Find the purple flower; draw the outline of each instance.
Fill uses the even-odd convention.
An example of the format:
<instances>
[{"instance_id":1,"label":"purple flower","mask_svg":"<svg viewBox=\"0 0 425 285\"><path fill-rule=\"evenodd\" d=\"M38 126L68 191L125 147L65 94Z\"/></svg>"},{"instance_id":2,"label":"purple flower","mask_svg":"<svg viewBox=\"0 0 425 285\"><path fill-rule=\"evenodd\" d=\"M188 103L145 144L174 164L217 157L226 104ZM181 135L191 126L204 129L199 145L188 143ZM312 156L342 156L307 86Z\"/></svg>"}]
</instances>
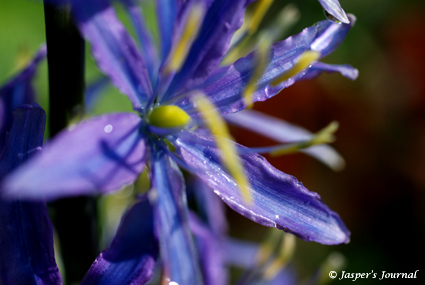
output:
<instances>
[{"instance_id":1,"label":"purple flower","mask_svg":"<svg viewBox=\"0 0 425 285\"><path fill-rule=\"evenodd\" d=\"M316 193L310 192L295 178L274 168L261 156L242 146L232 143L241 153L240 160L248 180L252 203L247 203L242 197L239 186L227 168L223 166L223 152L215 145L214 138L203 126L202 114L193 98L194 92L202 92L213 102L222 115L238 112L246 107L242 94L253 75L256 63L256 51L226 67L217 67L228 51L231 38L242 23L246 6L252 1L247 0L173 1L157 0L160 47L158 52L138 10L130 1L121 1L129 11L140 42L140 50L118 19L112 6L105 0L73 0L72 5L73 15L80 32L91 44L93 56L98 66L119 90L128 97L137 113L116 113L95 117L65 130L46 145L43 152L9 176L4 184L5 195L34 199L107 193L134 181L147 165L150 173L151 189L148 195L153 207L154 226L159 240L162 264L168 277L179 284L202 284L194 242L189 227L184 180L177 164L191 171L207 184L227 204L242 215L260 224L285 230L305 240L329 244L348 242L349 232L337 214L329 209ZM271 45L270 61L256 85L257 89L252 95L252 102L266 100L299 80L312 78L323 72L339 72L351 79L357 76L356 70L346 65L331 65L310 61L311 66L283 80L276 80L294 69L306 51L313 51L321 58L329 54L340 44L355 21L354 16L349 15L350 24L339 24L323 21L285 40ZM93 264L87 280L104 269L106 253ZM121 252L111 249L108 255L119 261ZM114 244L119 248L124 240Z\"/></svg>"},{"instance_id":2,"label":"purple flower","mask_svg":"<svg viewBox=\"0 0 425 285\"><path fill-rule=\"evenodd\" d=\"M0 196L0 284L61 284L61 277L55 262L53 247L53 228L49 218L45 202L29 202L21 200L9 201ZM42 47L27 67L0 89L0 149L2 150L0 158L0 182L9 173L33 155L40 152L43 140L46 115L43 109L37 103L32 103L34 99L34 93L31 83L38 62L46 56L46 48Z\"/></svg>"}]
</instances>

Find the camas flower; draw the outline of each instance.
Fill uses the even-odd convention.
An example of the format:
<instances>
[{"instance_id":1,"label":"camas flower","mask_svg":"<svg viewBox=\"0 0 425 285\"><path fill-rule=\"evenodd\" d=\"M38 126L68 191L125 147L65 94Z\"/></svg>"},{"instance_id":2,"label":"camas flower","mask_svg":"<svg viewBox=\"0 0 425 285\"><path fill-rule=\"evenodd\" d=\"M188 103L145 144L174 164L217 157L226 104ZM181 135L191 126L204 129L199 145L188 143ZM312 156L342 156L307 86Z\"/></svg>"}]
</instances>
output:
<instances>
[{"instance_id":1,"label":"camas flower","mask_svg":"<svg viewBox=\"0 0 425 285\"><path fill-rule=\"evenodd\" d=\"M81 33L91 44L93 56L98 66L118 89L129 98L136 113L107 114L84 121L65 130L44 146L44 151L9 176L3 185L7 195L34 199L96 194L113 191L135 180L145 167L149 167L151 186L148 196L152 204L156 231L159 237L161 260L167 277L179 284L202 284L195 248L189 227L183 176L178 165L192 172L207 184L230 207L244 216L262 225L282 229L306 240L329 244L348 242L349 232L337 214L329 209L320 199L319 195L309 191L293 177L274 168L261 156L249 149L213 134L227 134L218 112L223 116L246 108L247 102L243 94L256 69L259 52L254 52L225 67L217 67L228 51L232 36L242 23L246 6L252 1L247 0L181 1L157 0L160 41L160 48L158 52L136 6L128 0L121 1L128 10L140 42L139 50L129 34L117 18L114 9L107 0L76 0L70 1L50 0L60 4L71 2L73 17ZM252 102L266 100L297 81L312 78L323 72L339 72L350 78L357 77L357 71L350 66L325 64L316 61L330 53L340 44L355 21L354 16L342 17L346 14L329 4L327 8L345 24L323 21L283 41L273 44L270 48L268 64L255 83L256 88L250 96ZM100 256L91 269L92 274L104 273L109 267L103 263L104 257ZM135 269L127 278L141 273ZM240 157L234 155L237 148ZM328 4L336 1L321 1ZM111 278L117 275L107 274ZM212 108L212 101L217 109Z\"/></svg>"},{"instance_id":2,"label":"camas flower","mask_svg":"<svg viewBox=\"0 0 425 285\"><path fill-rule=\"evenodd\" d=\"M61 284L61 277L55 262L53 246L53 227L50 221L45 203L41 201L31 202L21 200L7 201L0 193L0 284ZM45 57L47 47L43 46L29 65L0 89L0 147L1 151L0 160L0 181L31 156L41 151L46 117L44 110L34 102L34 93L31 82L34 76L37 63Z\"/></svg>"}]
</instances>

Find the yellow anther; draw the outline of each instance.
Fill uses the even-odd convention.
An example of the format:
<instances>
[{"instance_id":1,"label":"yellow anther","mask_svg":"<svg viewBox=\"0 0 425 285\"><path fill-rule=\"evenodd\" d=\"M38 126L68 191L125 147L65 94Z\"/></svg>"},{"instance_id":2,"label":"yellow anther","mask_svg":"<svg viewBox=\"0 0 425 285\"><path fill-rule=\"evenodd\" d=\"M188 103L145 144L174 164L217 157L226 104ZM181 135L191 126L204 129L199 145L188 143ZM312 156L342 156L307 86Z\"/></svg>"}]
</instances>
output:
<instances>
[{"instance_id":1,"label":"yellow anther","mask_svg":"<svg viewBox=\"0 0 425 285\"><path fill-rule=\"evenodd\" d=\"M167 105L165 106L160 106L153 109L148 116L149 124L155 126L165 128L172 128L183 127L187 125L190 121L190 117L185 111L178 107L173 105Z\"/></svg>"},{"instance_id":2,"label":"yellow anther","mask_svg":"<svg viewBox=\"0 0 425 285\"><path fill-rule=\"evenodd\" d=\"M231 142L232 138L225 122L222 118L212 102L203 94L198 94L193 98L193 102L200 113L207 127L215 137L216 143L218 147L222 152L222 162L227 168L231 175L235 180L239 188L246 203L251 203L252 199L248 180L245 174L234 144Z\"/></svg>"},{"instance_id":3,"label":"yellow anther","mask_svg":"<svg viewBox=\"0 0 425 285\"><path fill-rule=\"evenodd\" d=\"M170 53L165 69L165 73L174 72L180 70L183 65L185 61L191 46L195 39L201 27L201 22L203 18L205 11L205 6L200 3L194 5L190 11L186 21L184 24L183 31L179 40L174 46Z\"/></svg>"},{"instance_id":4,"label":"yellow anther","mask_svg":"<svg viewBox=\"0 0 425 285\"><path fill-rule=\"evenodd\" d=\"M285 234L279 250L278 256L269 264L263 274L264 279L269 280L273 279L288 263L292 258L295 251L296 239L295 235L289 234Z\"/></svg>"},{"instance_id":5,"label":"yellow anther","mask_svg":"<svg viewBox=\"0 0 425 285\"><path fill-rule=\"evenodd\" d=\"M339 126L338 122L334 121L327 126L318 132L309 140L301 142L290 144L284 145L280 148L279 148L269 153L273 156L276 156L294 153L301 149L303 149L315 145L329 143L333 142L335 139L334 134L337 130Z\"/></svg>"},{"instance_id":6,"label":"yellow anther","mask_svg":"<svg viewBox=\"0 0 425 285\"><path fill-rule=\"evenodd\" d=\"M255 68L253 74L250 79L244 91L243 96L246 107L251 107L253 100L252 95L257 89L257 82L261 77L267 67L268 61L269 47L271 42L268 36L265 33L261 38L258 49L255 54L255 61L254 59Z\"/></svg>"},{"instance_id":7,"label":"yellow anther","mask_svg":"<svg viewBox=\"0 0 425 285\"><path fill-rule=\"evenodd\" d=\"M283 231L274 228L270 228L268 233L264 241L262 242L256 255L256 264L259 266L263 266L271 257L281 239L282 239Z\"/></svg>"},{"instance_id":8,"label":"yellow anther","mask_svg":"<svg viewBox=\"0 0 425 285\"><path fill-rule=\"evenodd\" d=\"M293 76L306 69L320 58L320 52L309 50L303 53L300 57L298 61L294 64L292 68L286 72L275 79L270 85L275 86L284 81L285 81Z\"/></svg>"},{"instance_id":9,"label":"yellow anther","mask_svg":"<svg viewBox=\"0 0 425 285\"><path fill-rule=\"evenodd\" d=\"M248 29L251 34L255 33L263 18L266 13L273 2L273 0L260 0L255 8L251 19L250 20L250 24L248 28Z\"/></svg>"}]
</instances>

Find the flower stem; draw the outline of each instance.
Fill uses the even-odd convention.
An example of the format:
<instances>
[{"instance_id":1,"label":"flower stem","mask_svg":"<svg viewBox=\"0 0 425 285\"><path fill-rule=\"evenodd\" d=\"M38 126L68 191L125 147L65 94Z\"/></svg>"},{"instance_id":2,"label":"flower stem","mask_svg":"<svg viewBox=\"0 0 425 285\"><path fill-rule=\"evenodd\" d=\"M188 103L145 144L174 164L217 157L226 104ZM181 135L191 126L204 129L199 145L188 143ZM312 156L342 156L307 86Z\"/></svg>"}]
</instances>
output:
<instances>
[{"instance_id":1,"label":"flower stem","mask_svg":"<svg viewBox=\"0 0 425 285\"><path fill-rule=\"evenodd\" d=\"M45 3L44 8L45 16L48 57L49 87L49 117L50 137L54 136L67 126L69 122L74 116L82 113L85 82L84 77L85 44L72 20L69 7L58 7ZM97 218L96 200L88 196L58 200L52 203L53 210L53 220L57 232L59 236L63 261L66 273L66 284L79 283L95 259L98 253Z\"/></svg>"}]
</instances>

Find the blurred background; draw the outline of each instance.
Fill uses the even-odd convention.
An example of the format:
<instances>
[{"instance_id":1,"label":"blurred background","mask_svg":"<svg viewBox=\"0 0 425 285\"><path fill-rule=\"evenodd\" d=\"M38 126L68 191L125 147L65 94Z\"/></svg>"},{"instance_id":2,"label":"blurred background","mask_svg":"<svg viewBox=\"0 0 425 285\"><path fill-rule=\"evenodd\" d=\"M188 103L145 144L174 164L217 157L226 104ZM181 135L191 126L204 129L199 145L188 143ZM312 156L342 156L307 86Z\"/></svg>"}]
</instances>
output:
<instances>
[{"instance_id":1,"label":"blurred background","mask_svg":"<svg viewBox=\"0 0 425 285\"><path fill-rule=\"evenodd\" d=\"M408 284L425 280L425 55L425 2L421 0L366 0L339 0L345 11L357 16L357 22L340 48L323 61L329 63L350 64L359 69L360 75L356 81L351 81L337 74L325 74L314 80L297 83L266 102L256 103L253 108L304 127L314 132L319 130L335 119L340 123L336 141L333 145L346 160L345 170L335 172L311 158L301 154L275 158L267 157L274 166L285 172L295 176L309 189L320 194L324 202L340 215L352 233L351 242L345 245L329 246L299 241L294 261L301 277L311 275L319 264L333 251L340 251L348 259L344 271L365 273L372 272L414 272L419 269L418 280L405 280ZM18 0L0 0L0 84L2 85L45 40L43 7L40 1ZM300 12L299 20L286 32L286 36L296 33L318 21L326 18L317 0L298 0L294 3ZM260 241L267 230L227 209L231 236L253 241ZM129 101L110 87L107 97L102 100L93 112L98 113L113 111L132 110ZM248 146L264 146L277 143L232 127L232 132L237 141ZM41 66L36 83L40 103L47 111L47 66L45 61ZM87 52L87 82L96 79L99 73ZM267 19L291 2L285 0L274 3ZM402 280L387 280L382 284L400 284ZM377 279L364 279L357 282L373 284ZM119 220L123 206L112 215Z\"/></svg>"}]
</instances>

